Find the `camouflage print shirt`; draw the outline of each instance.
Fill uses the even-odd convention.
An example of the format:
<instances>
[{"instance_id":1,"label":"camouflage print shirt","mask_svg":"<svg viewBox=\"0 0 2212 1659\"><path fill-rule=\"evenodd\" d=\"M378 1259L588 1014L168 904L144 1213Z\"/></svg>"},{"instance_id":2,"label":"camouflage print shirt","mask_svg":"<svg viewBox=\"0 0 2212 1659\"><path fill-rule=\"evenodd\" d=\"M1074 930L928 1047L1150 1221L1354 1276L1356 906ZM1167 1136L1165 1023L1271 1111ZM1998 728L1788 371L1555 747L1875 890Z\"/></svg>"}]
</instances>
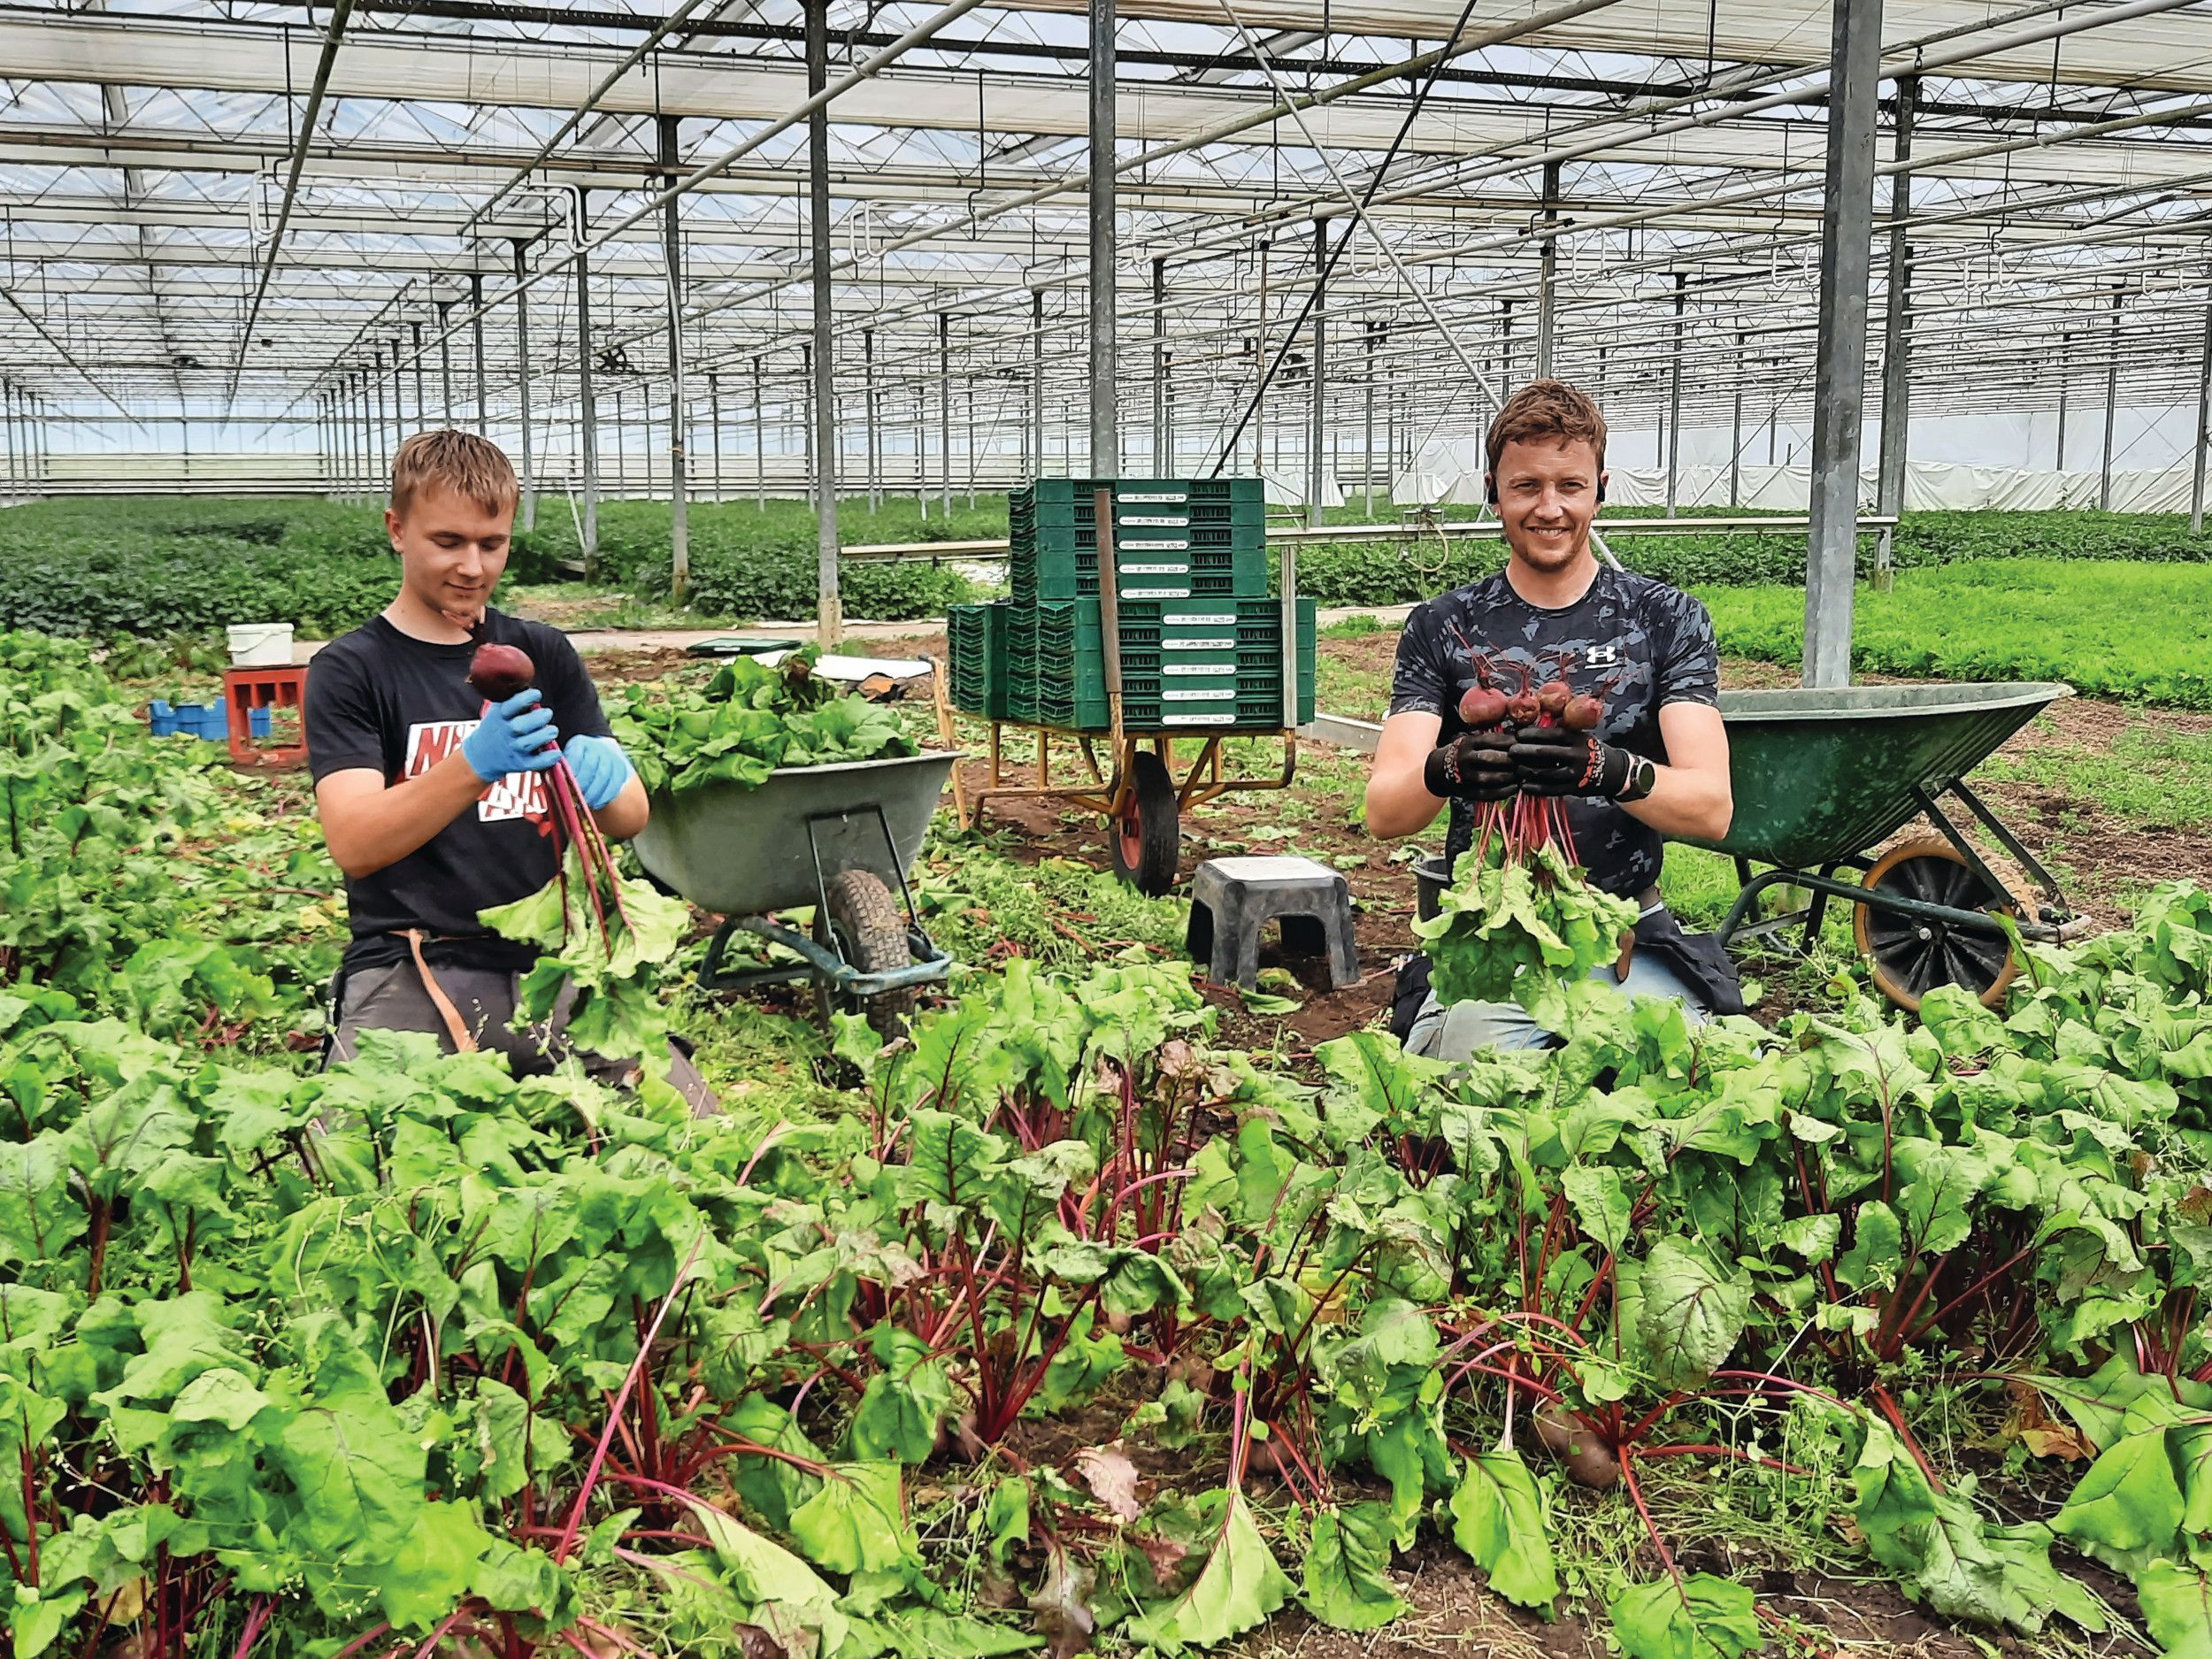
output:
<instances>
[{"instance_id":1,"label":"camouflage print shirt","mask_svg":"<svg viewBox=\"0 0 2212 1659\"><path fill-rule=\"evenodd\" d=\"M1509 694L1520 689L1524 670L1531 689L1555 677L1606 700L1606 715L1597 733L1604 741L1663 764L1667 758L1657 715L1667 703L1689 702L1717 706L1717 648L1709 613L1701 602L1677 588L1639 574L1603 567L1578 602L1556 611L1532 606L1514 590L1503 572L1438 596L1410 613L1399 647L1388 712L1427 711L1442 717L1441 743L1467 730L1456 713L1460 697L1478 679L1477 658L1487 668L1485 681ZM1663 861L1662 837L1618 806L1599 798L1574 798L1568 804L1576 846L1595 887L1632 896L1657 881ZM1472 842L1473 810L1470 803L1453 801L1447 852L1455 858Z\"/></svg>"}]
</instances>

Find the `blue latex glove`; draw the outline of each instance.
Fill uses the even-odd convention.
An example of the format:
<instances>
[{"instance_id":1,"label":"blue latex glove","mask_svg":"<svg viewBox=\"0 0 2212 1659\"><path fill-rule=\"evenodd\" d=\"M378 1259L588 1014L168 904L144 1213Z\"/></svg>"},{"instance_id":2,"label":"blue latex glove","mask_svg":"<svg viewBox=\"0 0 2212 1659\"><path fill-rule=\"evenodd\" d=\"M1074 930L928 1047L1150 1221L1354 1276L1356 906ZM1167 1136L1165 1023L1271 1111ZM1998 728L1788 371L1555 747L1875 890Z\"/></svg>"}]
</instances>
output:
<instances>
[{"instance_id":1,"label":"blue latex glove","mask_svg":"<svg viewBox=\"0 0 2212 1659\"><path fill-rule=\"evenodd\" d=\"M512 772L549 771L558 758L557 734L550 710L541 707L541 693L533 687L489 708L460 749L465 758L480 780L489 785Z\"/></svg>"},{"instance_id":2,"label":"blue latex glove","mask_svg":"<svg viewBox=\"0 0 2212 1659\"><path fill-rule=\"evenodd\" d=\"M609 804L618 795L634 772L632 765L614 739L587 734L571 739L563 750L586 807L595 812Z\"/></svg>"}]
</instances>

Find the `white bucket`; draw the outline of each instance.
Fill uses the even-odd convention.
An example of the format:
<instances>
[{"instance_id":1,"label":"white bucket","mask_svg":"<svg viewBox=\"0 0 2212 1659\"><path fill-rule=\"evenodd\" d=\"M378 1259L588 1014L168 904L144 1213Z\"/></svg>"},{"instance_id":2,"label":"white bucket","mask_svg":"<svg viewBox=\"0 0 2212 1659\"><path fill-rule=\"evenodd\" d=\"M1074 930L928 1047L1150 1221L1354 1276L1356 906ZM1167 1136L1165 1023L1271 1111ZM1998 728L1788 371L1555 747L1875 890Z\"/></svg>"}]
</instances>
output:
<instances>
[{"instance_id":1,"label":"white bucket","mask_svg":"<svg viewBox=\"0 0 2212 1659\"><path fill-rule=\"evenodd\" d=\"M227 628L227 644L232 665L238 667L257 667L290 664L293 660L294 625L279 623L233 626Z\"/></svg>"}]
</instances>

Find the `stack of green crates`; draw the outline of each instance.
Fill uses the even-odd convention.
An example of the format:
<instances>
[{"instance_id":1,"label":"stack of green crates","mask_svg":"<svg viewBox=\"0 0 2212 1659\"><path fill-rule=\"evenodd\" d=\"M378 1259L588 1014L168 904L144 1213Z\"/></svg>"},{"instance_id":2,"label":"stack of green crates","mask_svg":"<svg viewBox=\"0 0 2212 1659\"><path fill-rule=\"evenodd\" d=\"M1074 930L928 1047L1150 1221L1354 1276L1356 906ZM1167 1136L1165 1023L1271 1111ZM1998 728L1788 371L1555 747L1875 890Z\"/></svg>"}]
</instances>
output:
<instances>
[{"instance_id":1,"label":"stack of green crates","mask_svg":"<svg viewBox=\"0 0 2212 1659\"><path fill-rule=\"evenodd\" d=\"M1010 495L1012 598L990 604L956 607L949 621L951 690L955 705L969 712L1063 729L1095 732L1110 726L1096 556L1095 491L1112 490L1125 729L1274 730L1284 726L1283 606L1268 594L1265 520L1259 480L1039 480ZM1298 723L1311 720L1314 703L1315 611L1312 600L1297 602Z\"/></svg>"}]
</instances>

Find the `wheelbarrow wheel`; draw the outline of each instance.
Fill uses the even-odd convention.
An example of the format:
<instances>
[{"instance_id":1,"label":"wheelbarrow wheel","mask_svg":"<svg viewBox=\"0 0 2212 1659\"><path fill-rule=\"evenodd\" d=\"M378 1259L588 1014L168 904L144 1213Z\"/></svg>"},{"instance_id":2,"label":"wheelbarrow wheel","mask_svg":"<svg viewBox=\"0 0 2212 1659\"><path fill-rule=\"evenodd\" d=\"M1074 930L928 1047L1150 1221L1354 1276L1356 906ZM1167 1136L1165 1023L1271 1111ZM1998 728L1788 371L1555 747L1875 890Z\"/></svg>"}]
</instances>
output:
<instances>
[{"instance_id":1,"label":"wheelbarrow wheel","mask_svg":"<svg viewBox=\"0 0 2212 1659\"><path fill-rule=\"evenodd\" d=\"M1114 864L1118 874L1148 896L1163 897L1173 886L1179 860L1179 811L1176 790L1165 763L1156 754L1139 751L1130 756L1130 790L1120 813L1109 823Z\"/></svg>"},{"instance_id":2,"label":"wheelbarrow wheel","mask_svg":"<svg viewBox=\"0 0 2212 1659\"><path fill-rule=\"evenodd\" d=\"M1854 935L1877 988L1897 1007L1915 1012L1927 992L1943 984L1960 986L1990 1007L1999 1007L2019 967L2009 941L2001 934L1983 933L1940 921L1925 921L1862 902L1854 908ZM1878 858L1862 883L1870 892L1962 910L2018 917L2021 905L2012 895L1992 886L1945 840L1931 836L1903 842Z\"/></svg>"},{"instance_id":3,"label":"wheelbarrow wheel","mask_svg":"<svg viewBox=\"0 0 2212 1659\"><path fill-rule=\"evenodd\" d=\"M826 909L818 913L815 926L816 941L836 950L849 964L864 974L904 968L912 963L904 911L884 882L872 872L849 869L833 875L826 885ZM827 981L815 981L818 1013L826 1029L832 1012L860 1012L880 1038L888 1042L903 1034L918 999L918 989L890 990L865 999L841 993Z\"/></svg>"}]
</instances>

